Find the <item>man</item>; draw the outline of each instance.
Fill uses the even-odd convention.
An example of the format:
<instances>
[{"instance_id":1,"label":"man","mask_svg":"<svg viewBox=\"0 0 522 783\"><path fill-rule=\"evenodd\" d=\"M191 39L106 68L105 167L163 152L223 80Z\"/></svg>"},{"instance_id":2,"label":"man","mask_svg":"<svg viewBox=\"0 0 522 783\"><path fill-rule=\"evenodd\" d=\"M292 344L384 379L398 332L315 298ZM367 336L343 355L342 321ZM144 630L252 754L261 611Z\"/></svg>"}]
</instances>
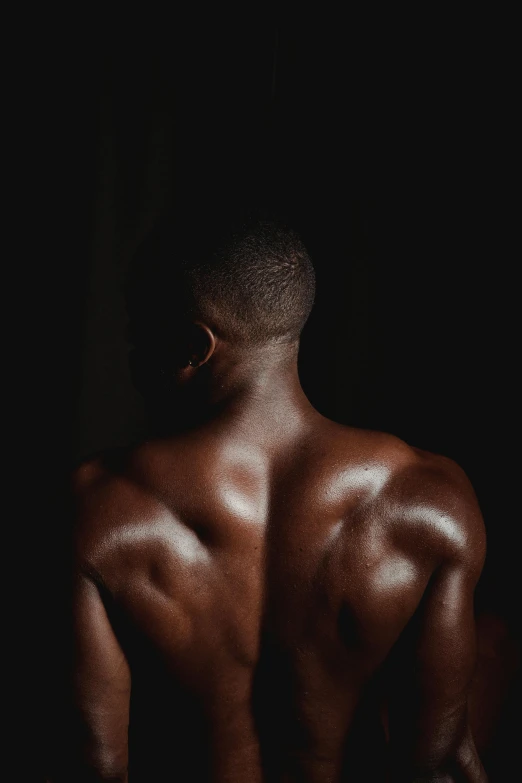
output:
<instances>
[{"instance_id":1,"label":"man","mask_svg":"<svg viewBox=\"0 0 522 783\"><path fill-rule=\"evenodd\" d=\"M213 231L203 226L184 240L168 222L147 240L133 265L128 286L132 373L153 414L156 435L138 446L85 463L75 474L76 519L73 600L74 650L73 709L62 774L66 780L157 781L212 781L224 783L371 781L487 781L468 724L467 701L476 658L473 594L485 557L485 531L475 496L465 474L451 460L420 451L387 434L352 429L325 419L312 407L300 386L297 369L299 337L314 302L314 271L306 250L293 231L270 220L244 218Z\"/></svg>"}]
</instances>

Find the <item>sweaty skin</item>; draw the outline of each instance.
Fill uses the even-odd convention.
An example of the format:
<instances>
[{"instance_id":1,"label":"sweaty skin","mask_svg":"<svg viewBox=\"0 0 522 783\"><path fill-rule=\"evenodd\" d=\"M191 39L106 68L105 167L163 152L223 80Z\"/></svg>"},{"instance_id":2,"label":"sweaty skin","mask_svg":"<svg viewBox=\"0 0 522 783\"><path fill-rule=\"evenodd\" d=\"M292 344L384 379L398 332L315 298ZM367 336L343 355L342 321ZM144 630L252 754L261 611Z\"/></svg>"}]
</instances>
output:
<instances>
[{"instance_id":1,"label":"sweaty skin","mask_svg":"<svg viewBox=\"0 0 522 783\"><path fill-rule=\"evenodd\" d=\"M244 370L241 383L210 383L223 394L209 414L179 432L85 463L73 478L77 505L73 607L75 638L74 669L75 746L68 780L159 781L211 781L215 783L336 783L340 781L486 781L467 723L467 696L476 660L473 594L485 557L485 531L474 493L462 470L450 460L414 449L391 435L349 428L325 419L311 407L299 384L296 363L267 362ZM222 378L219 355L216 349L211 377Z\"/></svg>"}]
</instances>

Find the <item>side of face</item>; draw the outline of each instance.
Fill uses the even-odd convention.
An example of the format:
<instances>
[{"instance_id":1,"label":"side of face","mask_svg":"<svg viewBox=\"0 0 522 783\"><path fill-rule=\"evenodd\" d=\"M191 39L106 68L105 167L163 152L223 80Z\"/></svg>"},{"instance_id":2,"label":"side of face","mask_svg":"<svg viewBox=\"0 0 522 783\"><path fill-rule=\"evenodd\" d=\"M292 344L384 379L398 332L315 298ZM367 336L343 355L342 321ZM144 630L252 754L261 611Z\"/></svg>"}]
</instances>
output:
<instances>
[{"instance_id":1,"label":"side of face","mask_svg":"<svg viewBox=\"0 0 522 783\"><path fill-rule=\"evenodd\" d=\"M142 394L146 401L156 405L178 402L190 392L195 392L197 385L201 382L205 367L213 355L216 345L216 338L212 330L204 323L163 317L159 311L158 312L129 312L128 341L130 345L129 362L131 377L134 386Z\"/></svg>"},{"instance_id":2,"label":"side of face","mask_svg":"<svg viewBox=\"0 0 522 783\"><path fill-rule=\"evenodd\" d=\"M168 266L158 264L158 270L148 256L133 268L132 264L125 285L125 298L128 317L127 337L130 346L129 364L132 383L141 394L149 412L153 411L156 418L169 418L175 407L181 412L205 404L203 391L209 363L215 351L216 338L211 328L204 323L186 317L187 307L185 300L183 280L179 277L176 265Z\"/></svg>"}]
</instances>

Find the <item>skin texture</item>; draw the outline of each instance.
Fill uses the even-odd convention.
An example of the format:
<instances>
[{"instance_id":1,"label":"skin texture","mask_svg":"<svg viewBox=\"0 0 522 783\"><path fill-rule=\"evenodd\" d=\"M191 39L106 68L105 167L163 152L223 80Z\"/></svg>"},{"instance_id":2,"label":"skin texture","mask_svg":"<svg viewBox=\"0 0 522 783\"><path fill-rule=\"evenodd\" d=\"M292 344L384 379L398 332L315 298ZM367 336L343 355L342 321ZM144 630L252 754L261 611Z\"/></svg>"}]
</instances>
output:
<instances>
[{"instance_id":1,"label":"skin texture","mask_svg":"<svg viewBox=\"0 0 522 783\"><path fill-rule=\"evenodd\" d=\"M216 783L333 783L339 781L487 781L469 731L466 702L477 658L472 596L485 558L485 531L474 493L463 471L449 459L416 450L391 435L340 426L315 412L300 387L297 371L297 345L235 346L218 337L214 324L194 324L168 389L147 390L169 431L134 447L89 461L74 474L75 519L72 603L73 673L69 749L62 780L209 781Z\"/></svg>"}]
</instances>

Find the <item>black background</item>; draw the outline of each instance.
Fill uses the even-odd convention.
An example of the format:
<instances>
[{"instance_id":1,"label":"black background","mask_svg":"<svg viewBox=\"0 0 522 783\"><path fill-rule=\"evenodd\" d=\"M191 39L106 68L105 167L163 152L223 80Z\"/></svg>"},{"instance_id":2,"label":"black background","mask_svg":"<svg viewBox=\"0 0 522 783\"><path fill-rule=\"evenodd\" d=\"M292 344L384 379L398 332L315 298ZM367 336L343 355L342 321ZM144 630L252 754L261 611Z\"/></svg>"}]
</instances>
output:
<instances>
[{"instance_id":1,"label":"black background","mask_svg":"<svg viewBox=\"0 0 522 783\"><path fill-rule=\"evenodd\" d=\"M279 205L292 214L315 262L318 286L316 306L303 337L300 361L303 386L320 411L338 421L394 433L414 445L452 457L468 472L477 493L488 531L489 555L478 593L479 605L504 615L518 635L516 528L518 524L517 428L518 410L514 380L518 362L516 284L520 252L517 215L518 167L515 66L509 19L429 14L329 17L327 12L296 15L266 6L238 16L200 10L164 23L148 18L127 22L75 21L65 39L49 38L41 68L34 62L36 93L28 125L38 163L31 175L37 225L42 224L40 253L28 268L37 297L31 369L39 381L32 436L40 458L35 487L40 509L53 509L71 465L94 451L127 442L142 430L141 406L128 381L120 284L131 252L164 208L180 202L202 211L224 200L256 200ZM61 527L47 510L35 540L50 549L59 545Z\"/></svg>"}]
</instances>

